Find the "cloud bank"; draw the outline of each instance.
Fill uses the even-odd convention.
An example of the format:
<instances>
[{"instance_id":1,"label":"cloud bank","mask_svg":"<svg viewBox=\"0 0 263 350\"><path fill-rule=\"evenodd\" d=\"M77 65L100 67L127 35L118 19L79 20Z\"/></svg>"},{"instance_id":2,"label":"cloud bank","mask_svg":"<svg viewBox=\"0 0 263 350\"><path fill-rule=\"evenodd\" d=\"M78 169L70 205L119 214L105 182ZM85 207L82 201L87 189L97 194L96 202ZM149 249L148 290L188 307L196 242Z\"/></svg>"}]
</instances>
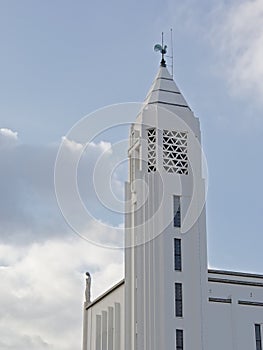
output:
<instances>
[{"instance_id":1,"label":"cloud bank","mask_svg":"<svg viewBox=\"0 0 263 350\"><path fill-rule=\"evenodd\" d=\"M0 344L2 349L41 349L72 350L80 347L82 326L82 304L84 292L84 273L88 267L91 273L94 284L92 291L93 297L97 295L122 278L123 272L123 259L122 252L96 247L74 237L65 239L51 239L41 243L29 244L21 250L16 247L0 244L0 255L7 258L2 259L0 270L1 285L0 296L1 317L0 322Z\"/></svg>"},{"instance_id":2,"label":"cloud bank","mask_svg":"<svg viewBox=\"0 0 263 350\"><path fill-rule=\"evenodd\" d=\"M123 254L121 250L106 249L91 244L75 235L66 223L57 205L54 189L53 174L58 145L36 146L20 144L18 134L10 129L0 129L0 161L1 165L0 200L0 276L1 280L0 297L1 316L0 321L0 349L24 350L37 349L74 350L81 347L82 331L82 304L84 297L84 274L87 270L91 272L93 281L92 296L97 296L123 277ZM85 150L84 145L68 140L69 157L77 157L84 149L80 179L80 184L89 196L90 205L95 205L95 195L92 191L92 183L88 180L98 156L104 152L110 156L111 152L111 144L106 142L93 143ZM113 228L109 230L98 225L91 225L87 222L85 228L88 236L95 239L97 235L113 240L118 239L118 234Z\"/></svg>"}]
</instances>

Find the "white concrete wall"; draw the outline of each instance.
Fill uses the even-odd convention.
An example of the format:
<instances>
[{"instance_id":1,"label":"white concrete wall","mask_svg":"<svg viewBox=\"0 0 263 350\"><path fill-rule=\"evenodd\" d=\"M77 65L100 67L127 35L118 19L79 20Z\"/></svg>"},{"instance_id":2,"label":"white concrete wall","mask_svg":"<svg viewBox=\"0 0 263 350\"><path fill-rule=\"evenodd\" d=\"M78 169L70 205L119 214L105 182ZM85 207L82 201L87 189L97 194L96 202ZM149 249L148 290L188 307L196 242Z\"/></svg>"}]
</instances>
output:
<instances>
[{"instance_id":1,"label":"white concrete wall","mask_svg":"<svg viewBox=\"0 0 263 350\"><path fill-rule=\"evenodd\" d=\"M116 288L114 288L108 293L94 301L84 310L84 320L86 319L84 326L87 330L83 329L83 335L87 334L86 339L84 339L83 350L125 350L124 343L124 284L120 283Z\"/></svg>"},{"instance_id":2,"label":"white concrete wall","mask_svg":"<svg viewBox=\"0 0 263 350\"><path fill-rule=\"evenodd\" d=\"M255 333L255 324L263 324L263 275L256 278L249 276L228 275L221 272L218 274L209 273L208 277L213 279L224 280L224 282L207 282L205 285L207 289L207 298L203 300L205 311L201 320L194 317L197 331L202 321L204 332L204 346L202 350L256 350ZM83 330L87 335L85 346L83 346L83 350L103 350L102 333L102 316L107 314L107 350L126 350L124 343L124 285L122 284L117 288L107 294L89 307L85 312L87 319L86 329ZM184 316L181 320L181 325L185 330L186 333L184 350L192 349L193 345L188 338L189 336L189 328ZM166 322L163 318L169 318L169 313L161 312L159 316L162 321ZM120 320L116 319L115 314L116 303L120 311ZM101 332L99 345L96 343L98 328L101 328ZM184 308L187 313L192 311L191 305L184 305ZM259 305L249 305L239 304L240 301L250 304L255 303ZM246 283L242 284L232 285L233 281L239 283ZM115 333L119 328L120 334ZM170 305L170 309L173 309L174 305ZM231 283L225 283L227 279ZM262 340L263 338L263 326L262 328ZM158 337L162 334L158 331ZM176 326L172 322L172 327ZM99 319L100 325L97 324Z\"/></svg>"},{"instance_id":3,"label":"white concrete wall","mask_svg":"<svg viewBox=\"0 0 263 350\"><path fill-rule=\"evenodd\" d=\"M206 252L206 230L205 209L197 214L197 220L184 232L180 229L173 227L173 195L181 196L182 222L183 227L192 199L194 203L194 210L198 211L204 192L204 184L201 171L201 149L196 146L200 137L199 121L188 108L183 107L169 106L170 112L159 105L148 105L136 119L134 127L140 140L130 144L130 165L137 149L142 159L141 167L135 169L135 176L127 186L127 197L132 199L129 209L131 213L127 221L130 228L126 226L126 243L136 243L137 247L127 249L125 260L126 295L125 306L127 311L125 319L126 323L126 350L142 349L147 350L175 350L175 335L176 329L183 329L185 336L185 349L192 349L199 350L203 349L204 333L201 320L203 319L206 300L207 267ZM191 161L188 175L182 175L167 173L163 166L163 154L162 133L165 129L175 131L188 132L188 156ZM147 173L147 129L155 127L157 131L157 148L156 153L157 171L153 173ZM183 269L179 272L174 270L173 264L174 260L173 241L176 236L182 240L182 251ZM175 317L175 299L174 286L175 282L181 282L183 286L183 318ZM193 191L196 187L200 193L193 199ZM135 183L131 182L136 179Z\"/></svg>"},{"instance_id":4,"label":"white concrete wall","mask_svg":"<svg viewBox=\"0 0 263 350\"><path fill-rule=\"evenodd\" d=\"M218 298L231 300L231 303L228 303L208 301L207 305L206 320L206 349L221 350L256 350L255 331L255 324L263 324L263 277L259 278L219 274L213 274L209 273L209 278L217 279L222 282L208 282L208 298L213 300ZM251 305L239 304L240 301ZM243 284L233 284L231 283L245 283ZM225 283L228 279L230 283ZM255 303L255 305L250 304Z\"/></svg>"},{"instance_id":5,"label":"white concrete wall","mask_svg":"<svg viewBox=\"0 0 263 350\"><path fill-rule=\"evenodd\" d=\"M149 105L139 114L132 129L135 133L130 145L129 154L129 180L126 184L126 209L128 213L125 217L126 236L125 267L125 285L120 285L102 298L94 301L84 314L84 350L175 350L175 329L184 329L184 350L256 350L254 324L263 324L263 277L215 271L207 273L207 252L205 207L200 210L203 203L205 186L202 176L202 158L201 149L198 145L201 139L199 123L172 81L164 71L159 71L167 85L158 90L162 83L159 76L153 86L153 90L147 97L147 103L154 103L159 99L173 105L167 105L171 113L164 109L158 104ZM188 155L190 163L189 175L180 175L166 172L163 167L162 134L163 129L188 132ZM147 172L147 130L151 127L157 128L156 171L152 173ZM176 281L183 284L183 318L175 317L175 300L174 285ZM173 227L173 195L181 196L182 228ZM173 242L174 238L180 238L182 245L182 271L174 271L174 259ZM189 208L192 204L191 216L198 218L187 228ZM116 313L120 312L120 317L115 317ZM243 301L250 305L239 304ZM177 106L181 103L186 107Z\"/></svg>"}]
</instances>

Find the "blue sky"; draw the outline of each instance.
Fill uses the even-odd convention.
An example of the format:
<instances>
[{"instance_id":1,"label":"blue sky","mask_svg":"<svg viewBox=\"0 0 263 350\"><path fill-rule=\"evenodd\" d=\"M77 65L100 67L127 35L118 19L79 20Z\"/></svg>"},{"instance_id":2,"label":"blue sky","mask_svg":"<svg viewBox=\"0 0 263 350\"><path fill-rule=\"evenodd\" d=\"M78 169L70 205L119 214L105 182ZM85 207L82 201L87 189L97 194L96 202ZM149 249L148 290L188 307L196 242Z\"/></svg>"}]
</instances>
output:
<instances>
[{"instance_id":1,"label":"blue sky","mask_svg":"<svg viewBox=\"0 0 263 350\"><path fill-rule=\"evenodd\" d=\"M44 349L72 350L80 347L81 327L81 304L83 296L83 271L91 268L97 287L93 291L94 296L122 277L122 253L92 246L72 233L60 213L55 198L53 183L54 162L60 140L79 119L97 109L111 104L127 102L142 102L158 69L160 57L153 49L154 44L160 42L161 32L165 32L168 49L170 44L169 29L174 28L174 77L195 115L200 118L204 151L208 161L209 180L207 210L209 262L212 267L263 273L262 248L263 243L261 221L262 206L263 93L263 25L263 6L261 0L215 1L196 0L175 1L69 1L14 0L1 2L0 9L1 74L0 95L0 130L1 188L0 273L5 286L0 293L4 316L0 324L0 347L4 349ZM91 165L105 145L97 143L86 155ZM50 319L61 326L54 330L50 325ZM65 314L63 304L71 305L69 314ZM62 340L71 328L73 338ZM122 137L122 131L116 130L116 138ZM36 308L35 315L25 310ZM57 316L51 315L55 307ZM50 280L58 282L50 286Z\"/></svg>"}]
</instances>

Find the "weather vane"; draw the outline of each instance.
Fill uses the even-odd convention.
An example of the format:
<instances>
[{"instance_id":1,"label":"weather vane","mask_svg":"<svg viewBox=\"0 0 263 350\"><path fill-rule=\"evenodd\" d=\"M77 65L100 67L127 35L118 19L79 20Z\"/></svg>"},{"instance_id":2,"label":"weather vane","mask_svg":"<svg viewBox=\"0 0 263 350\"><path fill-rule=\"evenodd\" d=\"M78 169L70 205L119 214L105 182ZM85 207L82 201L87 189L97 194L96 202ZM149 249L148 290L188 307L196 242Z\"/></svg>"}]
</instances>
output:
<instances>
[{"instance_id":1,"label":"weather vane","mask_svg":"<svg viewBox=\"0 0 263 350\"><path fill-rule=\"evenodd\" d=\"M163 31L162 33L162 45L158 44L157 43L154 47L154 49L157 53L157 51L161 52L162 56L162 58L161 63L160 61L162 67L166 67L166 62L164 58L164 56L167 52L167 45L163 45Z\"/></svg>"}]
</instances>

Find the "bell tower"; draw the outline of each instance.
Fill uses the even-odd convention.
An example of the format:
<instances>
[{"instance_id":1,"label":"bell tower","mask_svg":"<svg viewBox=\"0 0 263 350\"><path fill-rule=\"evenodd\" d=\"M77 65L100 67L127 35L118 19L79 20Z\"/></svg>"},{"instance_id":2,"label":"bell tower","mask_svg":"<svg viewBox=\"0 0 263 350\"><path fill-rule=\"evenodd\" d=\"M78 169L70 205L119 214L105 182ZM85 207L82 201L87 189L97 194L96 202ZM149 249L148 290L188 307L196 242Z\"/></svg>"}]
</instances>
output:
<instances>
[{"instance_id":1,"label":"bell tower","mask_svg":"<svg viewBox=\"0 0 263 350\"><path fill-rule=\"evenodd\" d=\"M170 74L163 59L161 65L140 112L130 130L129 163L129 179L126 186L125 255L125 350L194 350L204 349L203 338L204 331L203 327L204 311L206 299L207 263L206 239L205 198L205 184L202 174L202 153L199 120L194 115Z\"/></svg>"}]
</instances>

